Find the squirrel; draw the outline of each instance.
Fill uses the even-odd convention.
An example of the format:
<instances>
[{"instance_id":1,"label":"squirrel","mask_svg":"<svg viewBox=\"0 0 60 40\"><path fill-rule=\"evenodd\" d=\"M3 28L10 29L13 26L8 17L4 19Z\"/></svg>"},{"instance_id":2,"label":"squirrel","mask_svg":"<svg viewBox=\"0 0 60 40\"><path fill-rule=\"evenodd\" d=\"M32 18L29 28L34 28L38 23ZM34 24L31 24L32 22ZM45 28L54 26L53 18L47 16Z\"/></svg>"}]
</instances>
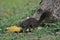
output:
<instances>
[{"instance_id":1,"label":"squirrel","mask_svg":"<svg viewBox=\"0 0 60 40\"><path fill-rule=\"evenodd\" d=\"M46 10L45 11L41 9L36 10L38 11L39 14L41 10L42 15L40 16L39 20L36 19L32 17L27 19L24 21L20 23L20 25L23 29L27 30L28 28L31 32L31 27L33 29L39 26L41 22L42 24L43 20L48 19L50 18L52 14L51 13L50 11Z\"/></svg>"}]
</instances>

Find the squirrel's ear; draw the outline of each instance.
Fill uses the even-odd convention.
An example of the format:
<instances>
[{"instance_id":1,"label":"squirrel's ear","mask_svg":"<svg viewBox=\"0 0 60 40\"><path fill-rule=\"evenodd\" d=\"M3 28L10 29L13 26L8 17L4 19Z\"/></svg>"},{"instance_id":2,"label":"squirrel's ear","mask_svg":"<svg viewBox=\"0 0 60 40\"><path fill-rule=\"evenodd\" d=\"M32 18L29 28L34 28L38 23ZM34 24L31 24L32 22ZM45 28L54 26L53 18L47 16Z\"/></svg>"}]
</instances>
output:
<instances>
[{"instance_id":1,"label":"squirrel's ear","mask_svg":"<svg viewBox=\"0 0 60 40\"><path fill-rule=\"evenodd\" d=\"M31 18L29 17L28 15L27 19Z\"/></svg>"}]
</instances>

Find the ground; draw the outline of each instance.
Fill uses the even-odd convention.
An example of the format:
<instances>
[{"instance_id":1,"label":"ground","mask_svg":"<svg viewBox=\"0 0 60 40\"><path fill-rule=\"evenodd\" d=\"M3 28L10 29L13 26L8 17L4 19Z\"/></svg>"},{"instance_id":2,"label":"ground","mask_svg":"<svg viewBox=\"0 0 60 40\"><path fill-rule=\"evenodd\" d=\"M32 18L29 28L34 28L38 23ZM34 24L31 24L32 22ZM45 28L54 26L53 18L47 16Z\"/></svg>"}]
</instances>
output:
<instances>
[{"instance_id":1,"label":"ground","mask_svg":"<svg viewBox=\"0 0 60 40\"><path fill-rule=\"evenodd\" d=\"M39 5L40 0L0 0L0 29L2 29L2 31L0 31L0 40L40 40L38 39L43 40L60 40L60 34L59 33L55 34L54 31L54 29L59 28L60 28L60 22L55 23L58 25L49 27L47 25L43 27L40 27L40 29L37 29L33 30L33 33L25 34L27 33L19 33L18 35L14 33L9 34L5 32L7 31L5 29L10 26L18 23L26 19L28 15L29 16L32 16L37 9L37 8Z\"/></svg>"}]
</instances>

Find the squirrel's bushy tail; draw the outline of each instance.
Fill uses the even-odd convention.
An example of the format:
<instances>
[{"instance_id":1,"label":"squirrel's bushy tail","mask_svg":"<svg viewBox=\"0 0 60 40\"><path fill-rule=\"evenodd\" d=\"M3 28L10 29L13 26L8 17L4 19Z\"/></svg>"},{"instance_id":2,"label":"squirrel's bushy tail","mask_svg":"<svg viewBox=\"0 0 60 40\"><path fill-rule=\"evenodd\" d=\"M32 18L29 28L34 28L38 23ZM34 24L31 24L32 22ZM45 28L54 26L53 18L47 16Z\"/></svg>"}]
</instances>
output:
<instances>
[{"instance_id":1,"label":"squirrel's bushy tail","mask_svg":"<svg viewBox=\"0 0 60 40\"><path fill-rule=\"evenodd\" d=\"M44 11L40 17L39 21L37 22L41 23L43 20L48 19L51 17L52 13L51 12L46 10L47 11Z\"/></svg>"}]
</instances>

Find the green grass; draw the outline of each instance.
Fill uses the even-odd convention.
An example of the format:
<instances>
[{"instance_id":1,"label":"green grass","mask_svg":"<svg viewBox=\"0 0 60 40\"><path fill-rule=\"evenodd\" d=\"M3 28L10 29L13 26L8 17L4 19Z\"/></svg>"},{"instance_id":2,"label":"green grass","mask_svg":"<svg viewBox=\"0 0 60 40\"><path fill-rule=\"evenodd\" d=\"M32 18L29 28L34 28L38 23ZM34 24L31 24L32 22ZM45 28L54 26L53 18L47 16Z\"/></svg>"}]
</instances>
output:
<instances>
[{"instance_id":1,"label":"green grass","mask_svg":"<svg viewBox=\"0 0 60 40\"><path fill-rule=\"evenodd\" d=\"M40 0L0 0L0 29L2 29L3 32L5 32L6 27L16 24L26 19L27 16L32 16L36 10L39 5ZM60 22L58 22L56 26L47 27L49 26L41 27L43 28L38 30L38 29L33 30L33 34L34 32L33 36L32 33L29 37L29 35L22 34L24 33L20 34L19 35L18 37L17 34L13 33L9 34L5 33L3 33L0 31L0 40L37 40L39 36L40 37L42 37L39 39L44 40L60 40L60 35L59 37L60 33L59 35L55 35L53 34L54 30L55 29L57 28L55 27L60 28ZM28 37L28 38L27 39L27 37Z\"/></svg>"},{"instance_id":2,"label":"green grass","mask_svg":"<svg viewBox=\"0 0 60 40\"><path fill-rule=\"evenodd\" d=\"M0 27L6 27L4 26L14 25L14 24L19 22L25 19L26 19L27 16L31 16L32 12L34 13L34 10L38 7L40 0L0 0L0 25L1 23Z\"/></svg>"}]
</instances>

